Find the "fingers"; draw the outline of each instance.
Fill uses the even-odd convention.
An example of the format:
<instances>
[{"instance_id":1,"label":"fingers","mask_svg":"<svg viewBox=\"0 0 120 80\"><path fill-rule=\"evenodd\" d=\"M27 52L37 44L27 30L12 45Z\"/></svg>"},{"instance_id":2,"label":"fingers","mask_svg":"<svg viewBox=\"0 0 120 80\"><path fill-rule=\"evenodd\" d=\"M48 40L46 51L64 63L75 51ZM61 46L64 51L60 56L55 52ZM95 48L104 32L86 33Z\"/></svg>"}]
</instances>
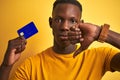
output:
<instances>
[{"instance_id":1,"label":"fingers","mask_svg":"<svg viewBox=\"0 0 120 80\"><path fill-rule=\"evenodd\" d=\"M70 40L74 39L72 40L77 39L78 39L82 37L81 32L74 32L72 31L68 33L69 39Z\"/></svg>"},{"instance_id":2,"label":"fingers","mask_svg":"<svg viewBox=\"0 0 120 80\"><path fill-rule=\"evenodd\" d=\"M17 45L16 46L16 52L14 53L19 53L25 50L25 46L27 43L26 39L22 36L18 38L19 40L17 41L19 41Z\"/></svg>"},{"instance_id":3,"label":"fingers","mask_svg":"<svg viewBox=\"0 0 120 80\"><path fill-rule=\"evenodd\" d=\"M84 41L80 43L81 45L79 49L75 51L75 52L73 56L74 57L75 57L81 52L87 49L93 41L93 39L89 37L84 38Z\"/></svg>"},{"instance_id":4,"label":"fingers","mask_svg":"<svg viewBox=\"0 0 120 80\"><path fill-rule=\"evenodd\" d=\"M81 44L80 48L76 50L73 56L74 58L81 52L85 50L89 47L89 44L84 43L86 44Z\"/></svg>"},{"instance_id":5,"label":"fingers","mask_svg":"<svg viewBox=\"0 0 120 80\"><path fill-rule=\"evenodd\" d=\"M81 52L88 48L88 46L84 47L86 46L82 46L77 50L76 50L73 56L74 58Z\"/></svg>"},{"instance_id":6,"label":"fingers","mask_svg":"<svg viewBox=\"0 0 120 80\"><path fill-rule=\"evenodd\" d=\"M25 44L21 43L22 44L17 47L16 46L16 50L15 53L19 53L23 51L24 51L25 47Z\"/></svg>"},{"instance_id":7,"label":"fingers","mask_svg":"<svg viewBox=\"0 0 120 80\"><path fill-rule=\"evenodd\" d=\"M19 53L23 51L24 51L25 47L25 46L27 43L27 42L23 36L19 36L21 37L17 37L16 39L10 40L8 46L8 50L11 51L15 49L15 53Z\"/></svg>"},{"instance_id":8,"label":"fingers","mask_svg":"<svg viewBox=\"0 0 120 80\"><path fill-rule=\"evenodd\" d=\"M80 47L80 48L76 50L73 56L75 58L79 53L83 51L82 47Z\"/></svg>"},{"instance_id":9,"label":"fingers","mask_svg":"<svg viewBox=\"0 0 120 80\"><path fill-rule=\"evenodd\" d=\"M68 33L68 39L70 40L71 44L75 44L83 41L84 39L82 37L82 33L80 29L79 27L78 29L78 25L73 25L75 26L71 27L69 32Z\"/></svg>"},{"instance_id":10,"label":"fingers","mask_svg":"<svg viewBox=\"0 0 120 80\"><path fill-rule=\"evenodd\" d=\"M81 30L79 29L77 24L73 26L69 29L72 31L77 31L77 32Z\"/></svg>"}]
</instances>

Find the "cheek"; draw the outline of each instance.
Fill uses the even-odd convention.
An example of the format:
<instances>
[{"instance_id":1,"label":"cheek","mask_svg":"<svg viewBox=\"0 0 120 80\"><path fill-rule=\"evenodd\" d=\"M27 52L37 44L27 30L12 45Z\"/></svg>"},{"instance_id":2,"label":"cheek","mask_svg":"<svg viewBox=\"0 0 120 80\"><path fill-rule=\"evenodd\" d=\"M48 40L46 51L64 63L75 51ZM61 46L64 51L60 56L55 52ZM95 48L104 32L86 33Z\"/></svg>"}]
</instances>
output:
<instances>
[{"instance_id":1,"label":"cheek","mask_svg":"<svg viewBox=\"0 0 120 80\"><path fill-rule=\"evenodd\" d=\"M52 25L53 29L54 29L58 30L60 27L60 23L53 22Z\"/></svg>"},{"instance_id":2,"label":"cheek","mask_svg":"<svg viewBox=\"0 0 120 80\"><path fill-rule=\"evenodd\" d=\"M59 25L55 23L53 23L52 28L52 32L54 36L58 36L56 35L59 34L60 30L60 25Z\"/></svg>"},{"instance_id":3,"label":"cheek","mask_svg":"<svg viewBox=\"0 0 120 80\"><path fill-rule=\"evenodd\" d=\"M56 36L57 35L58 29L57 29L53 27L52 30L53 35Z\"/></svg>"},{"instance_id":4,"label":"cheek","mask_svg":"<svg viewBox=\"0 0 120 80\"><path fill-rule=\"evenodd\" d=\"M53 25L52 29L54 33L57 33L59 30L59 26L57 25Z\"/></svg>"}]
</instances>

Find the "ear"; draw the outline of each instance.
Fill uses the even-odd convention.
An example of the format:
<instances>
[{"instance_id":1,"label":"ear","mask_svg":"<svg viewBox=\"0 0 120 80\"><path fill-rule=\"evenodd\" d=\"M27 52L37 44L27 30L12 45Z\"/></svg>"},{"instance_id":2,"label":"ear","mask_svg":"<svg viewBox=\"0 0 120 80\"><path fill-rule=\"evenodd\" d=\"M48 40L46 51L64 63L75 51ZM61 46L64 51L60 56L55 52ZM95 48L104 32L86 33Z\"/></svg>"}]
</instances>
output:
<instances>
[{"instance_id":1,"label":"ear","mask_svg":"<svg viewBox=\"0 0 120 80\"><path fill-rule=\"evenodd\" d=\"M49 17L49 25L52 29L52 19L53 18Z\"/></svg>"}]
</instances>

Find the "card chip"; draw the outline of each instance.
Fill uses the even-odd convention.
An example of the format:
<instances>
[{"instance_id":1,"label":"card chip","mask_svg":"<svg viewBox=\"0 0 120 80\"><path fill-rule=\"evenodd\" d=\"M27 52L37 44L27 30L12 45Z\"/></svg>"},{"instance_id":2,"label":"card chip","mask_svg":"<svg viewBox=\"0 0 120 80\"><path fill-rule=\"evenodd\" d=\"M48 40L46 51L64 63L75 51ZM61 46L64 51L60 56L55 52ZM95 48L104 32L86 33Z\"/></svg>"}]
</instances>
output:
<instances>
[{"instance_id":1,"label":"card chip","mask_svg":"<svg viewBox=\"0 0 120 80\"><path fill-rule=\"evenodd\" d=\"M21 31L20 36L24 36L24 32L22 32Z\"/></svg>"}]
</instances>

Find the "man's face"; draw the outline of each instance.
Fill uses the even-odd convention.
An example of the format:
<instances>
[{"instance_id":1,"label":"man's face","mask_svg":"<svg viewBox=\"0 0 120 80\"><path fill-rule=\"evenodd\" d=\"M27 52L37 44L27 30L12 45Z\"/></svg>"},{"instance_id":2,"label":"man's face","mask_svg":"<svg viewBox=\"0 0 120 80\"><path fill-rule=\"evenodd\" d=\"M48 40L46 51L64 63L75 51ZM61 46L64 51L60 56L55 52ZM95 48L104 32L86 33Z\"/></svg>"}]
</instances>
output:
<instances>
[{"instance_id":1,"label":"man's face","mask_svg":"<svg viewBox=\"0 0 120 80\"><path fill-rule=\"evenodd\" d=\"M52 14L52 18L50 24L51 28L53 29L54 41L54 46L55 44L59 46L65 47L71 44L70 40L68 38L68 32L70 31L71 27L72 27L76 24L80 22L81 14L81 12L77 6L72 4L64 3L62 4L58 4L55 8Z\"/></svg>"}]
</instances>

